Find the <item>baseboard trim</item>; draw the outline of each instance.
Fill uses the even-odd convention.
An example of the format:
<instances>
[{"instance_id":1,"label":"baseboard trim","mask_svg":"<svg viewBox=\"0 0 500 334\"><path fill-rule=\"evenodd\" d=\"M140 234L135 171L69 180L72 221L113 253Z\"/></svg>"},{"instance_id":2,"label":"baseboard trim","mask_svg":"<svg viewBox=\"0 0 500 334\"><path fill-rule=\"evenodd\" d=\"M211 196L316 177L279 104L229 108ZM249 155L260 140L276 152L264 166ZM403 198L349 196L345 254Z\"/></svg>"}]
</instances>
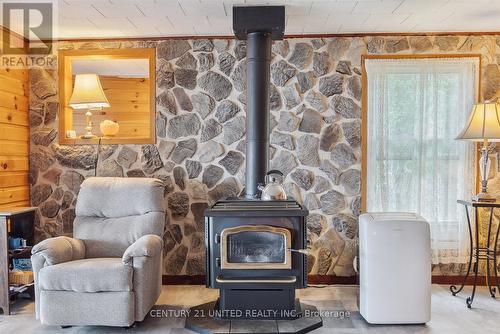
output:
<instances>
[{"instance_id":1,"label":"baseboard trim","mask_svg":"<svg viewBox=\"0 0 500 334\"><path fill-rule=\"evenodd\" d=\"M327 275L308 275L308 284L335 285L358 285L359 281L358 276L350 276L346 277ZM162 285L205 285L205 275L195 275L191 276L187 275L162 275ZM461 285L463 280L463 276L452 276L434 275L432 278L432 284L455 285ZM478 276L477 281L477 286L486 286L486 276ZM474 280L470 275L466 281L466 285L472 285Z\"/></svg>"}]
</instances>

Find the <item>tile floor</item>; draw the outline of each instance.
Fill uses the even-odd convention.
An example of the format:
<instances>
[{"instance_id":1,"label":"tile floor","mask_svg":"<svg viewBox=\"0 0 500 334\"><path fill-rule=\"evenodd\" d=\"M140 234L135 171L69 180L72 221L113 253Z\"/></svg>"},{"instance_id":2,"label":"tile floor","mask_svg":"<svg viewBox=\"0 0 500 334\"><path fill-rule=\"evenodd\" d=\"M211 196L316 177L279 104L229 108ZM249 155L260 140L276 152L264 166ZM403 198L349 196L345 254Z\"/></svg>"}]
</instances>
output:
<instances>
[{"instance_id":1,"label":"tile floor","mask_svg":"<svg viewBox=\"0 0 500 334\"><path fill-rule=\"evenodd\" d=\"M357 302L359 287L351 286L340 286L312 287L299 291L299 296L302 302L314 305L321 310L327 310L350 311L350 317L342 319L338 318L323 318L324 326L312 332L316 334L327 333L337 333L341 334L356 333L412 333L425 334L429 333L450 334L500 333L500 301L490 298L485 288L480 288L471 310L467 309L464 301L471 289L467 288L459 296L453 297L448 291L448 286L433 285L432 296L432 320L425 325L385 326L374 326L368 324L359 316ZM38 334L53 333L169 333L193 333L184 328L185 317L148 317L141 323L130 329L99 327L74 327L63 329L59 327L44 326L34 319L34 303L28 300L21 300L13 304L12 315L8 316L0 315L0 333L21 333L25 334L34 333ZM182 311L194 305L205 303L217 298L217 291L208 289L203 286L179 286L164 286L160 297L155 308Z\"/></svg>"}]
</instances>

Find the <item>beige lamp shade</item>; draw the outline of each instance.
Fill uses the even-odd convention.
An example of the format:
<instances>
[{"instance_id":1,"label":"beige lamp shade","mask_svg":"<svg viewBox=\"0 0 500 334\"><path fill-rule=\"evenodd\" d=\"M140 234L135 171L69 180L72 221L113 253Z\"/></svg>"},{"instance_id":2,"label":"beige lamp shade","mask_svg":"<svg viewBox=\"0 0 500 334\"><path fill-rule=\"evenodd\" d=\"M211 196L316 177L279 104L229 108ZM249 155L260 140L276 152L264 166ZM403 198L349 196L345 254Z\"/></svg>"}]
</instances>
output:
<instances>
[{"instance_id":1,"label":"beige lamp shade","mask_svg":"<svg viewBox=\"0 0 500 334\"><path fill-rule=\"evenodd\" d=\"M485 101L487 102L475 104L473 109L465 126L456 139L476 141L482 141L486 139L490 141L500 141L500 104L496 101Z\"/></svg>"},{"instance_id":2,"label":"beige lamp shade","mask_svg":"<svg viewBox=\"0 0 500 334\"><path fill-rule=\"evenodd\" d=\"M98 108L109 107L110 105L104 93L97 74L77 74L75 77L75 82L72 94L68 105L74 109L94 109Z\"/></svg>"}]
</instances>

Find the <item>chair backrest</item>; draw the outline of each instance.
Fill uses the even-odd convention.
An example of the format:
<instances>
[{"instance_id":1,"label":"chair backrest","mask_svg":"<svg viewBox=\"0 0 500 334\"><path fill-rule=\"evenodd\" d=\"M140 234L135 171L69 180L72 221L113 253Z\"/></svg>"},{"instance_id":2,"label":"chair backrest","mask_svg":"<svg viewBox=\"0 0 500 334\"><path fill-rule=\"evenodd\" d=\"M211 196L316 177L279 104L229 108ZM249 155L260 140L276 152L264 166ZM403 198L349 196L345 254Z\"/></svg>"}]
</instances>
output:
<instances>
[{"instance_id":1,"label":"chair backrest","mask_svg":"<svg viewBox=\"0 0 500 334\"><path fill-rule=\"evenodd\" d=\"M86 258L99 257L121 257L125 249L143 235L150 234L155 234L162 237L165 221L164 195L164 185L160 180L149 178L126 178L104 177L94 177L86 179L82 184L77 200L73 232L75 238L82 240L86 244Z\"/></svg>"}]
</instances>

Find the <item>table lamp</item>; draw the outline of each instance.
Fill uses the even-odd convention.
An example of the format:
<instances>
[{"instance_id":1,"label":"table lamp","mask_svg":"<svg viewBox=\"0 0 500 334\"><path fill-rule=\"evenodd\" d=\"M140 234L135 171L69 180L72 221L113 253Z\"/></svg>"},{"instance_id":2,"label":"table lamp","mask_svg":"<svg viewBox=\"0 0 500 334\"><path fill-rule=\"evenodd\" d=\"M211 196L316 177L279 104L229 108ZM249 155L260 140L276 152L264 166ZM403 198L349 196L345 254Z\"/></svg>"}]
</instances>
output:
<instances>
[{"instance_id":1,"label":"table lamp","mask_svg":"<svg viewBox=\"0 0 500 334\"><path fill-rule=\"evenodd\" d=\"M488 154L488 141L500 141L500 105L498 100L500 97L500 90L493 99L480 103L475 104L467 122L465 126L456 139L482 142L480 164L481 189L480 193L472 197L472 201L494 202L496 199L487 193L487 182L490 166L490 162Z\"/></svg>"},{"instance_id":2,"label":"table lamp","mask_svg":"<svg viewBox=\"0 0 500 334\"><path fill-rule=\"evenodd\" d=\"M97 110L101 110L105 107L110 107L109 101L107 99L102 88L99 78L97 74L77 74L75 77L75 82L73 92L70 99L69 104L70 107L76 110L87 109L86 115L86 122L85 133L80 137L87 140L96 137L92 132L92 111Z\"/></svg>"}]
</instances>

